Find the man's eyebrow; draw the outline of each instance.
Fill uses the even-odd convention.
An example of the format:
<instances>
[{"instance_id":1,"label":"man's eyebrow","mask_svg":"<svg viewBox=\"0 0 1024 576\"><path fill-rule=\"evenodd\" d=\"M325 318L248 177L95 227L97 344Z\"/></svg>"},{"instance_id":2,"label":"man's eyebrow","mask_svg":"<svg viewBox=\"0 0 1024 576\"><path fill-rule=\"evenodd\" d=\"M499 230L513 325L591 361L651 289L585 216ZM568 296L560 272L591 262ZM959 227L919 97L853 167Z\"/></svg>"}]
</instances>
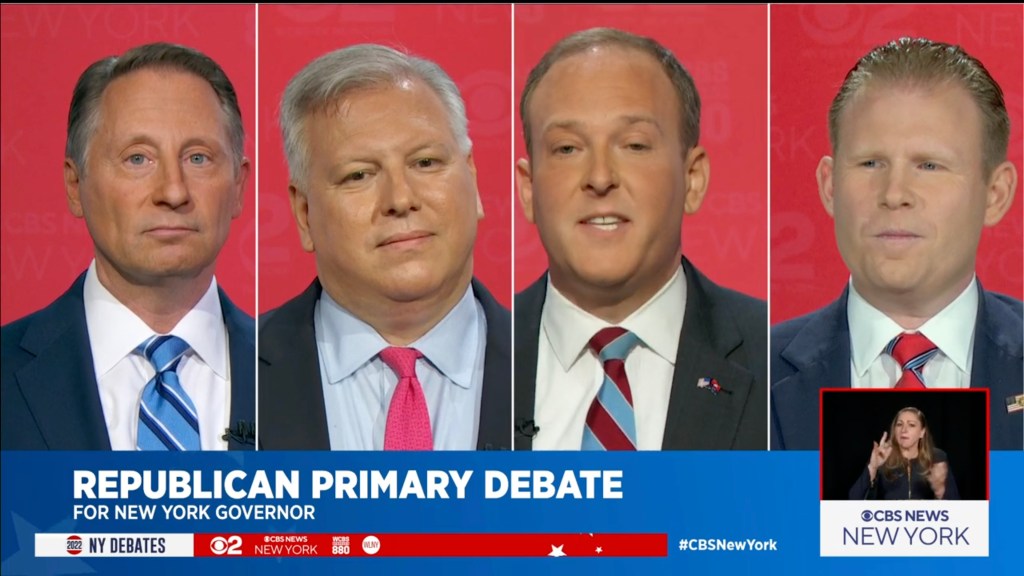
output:
<instances>
[{"instance_id":1,"label":"man's eyebrow","mask_svg":"<svg viewBox=\"0 0 1024 576\"><path fill-rule=\"evenodd\" d=\"M628 125L641 124L650 124L660 132L661 130L661 125L654 117L643 115L626 115L622 117L623 123Z\"/></svg>"},{"instance_id":2,"label":"man's eyebrow","mask_svg":"<svg viewBox=\"0 0 1024 576\"><path fill-rule=\"evenodd\" d=\"M622 125L629 126L637 124L648 124L660 132L663 132L660 124L655 118L645 115L622 115L617 119ZM562 129L572 131L582 130L586 125L578 120L565 119L567 120L554 120L543 127L542 133L547 133L553 130Z\"/></svg>"},{"instance_id":3,"label":"man's eyebrow","mask_svg":"<svg viewBox=\"0 0 1024 576\"><path fill-rule=\"evenodd\" d=\"M546 133L554 130L561 129L572 131L581 129L585 125L581 122L576 120L556 120L545 125L542 132Z\"/></svg>"}]
</instances>

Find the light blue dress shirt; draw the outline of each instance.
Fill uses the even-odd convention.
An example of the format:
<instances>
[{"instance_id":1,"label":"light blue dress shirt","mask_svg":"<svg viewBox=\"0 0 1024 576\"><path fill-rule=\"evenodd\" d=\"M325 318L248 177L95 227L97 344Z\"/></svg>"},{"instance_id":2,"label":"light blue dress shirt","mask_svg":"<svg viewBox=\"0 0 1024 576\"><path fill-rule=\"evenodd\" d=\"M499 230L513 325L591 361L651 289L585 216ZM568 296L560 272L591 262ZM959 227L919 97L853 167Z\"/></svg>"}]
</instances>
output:
<instances>
[{"instance_id":1,"label":"light blue dress shirt","mask_svg":"<svg viewBox=\"0 0 1024 576\"><path fill-rule=\"evenodd\" d=\"M379 357L379 352L389 345L373 328L344 309L324 290L316 307L314 319L331 450L383 450L388 407L398 382L397 376ZM430 416L435 450L472 450L476 448L482 392L486 335L486 322L483 311L470 286L456 305L435 327L409 346L420 351L423 356L416 363L417 376L422 386Z\"/></svg>"}]
</instances>

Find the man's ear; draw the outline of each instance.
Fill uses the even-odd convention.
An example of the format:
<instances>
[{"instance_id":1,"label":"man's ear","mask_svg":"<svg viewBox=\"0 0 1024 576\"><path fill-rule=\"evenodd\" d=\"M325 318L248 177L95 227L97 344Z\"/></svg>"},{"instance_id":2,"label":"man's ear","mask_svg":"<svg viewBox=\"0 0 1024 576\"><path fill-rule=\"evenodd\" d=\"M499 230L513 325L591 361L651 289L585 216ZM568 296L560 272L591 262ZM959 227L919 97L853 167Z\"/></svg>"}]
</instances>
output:
<instances>
[{"instance_id":1,"label":"man's ear","mask_svg":"<svg viewBox=\"0 0 1024 576\"><path fill-rule=\"evenodd\" d=\"M989 179L986 191L986 206L984 222L985 226L993 226L1000 221L1012 205L1018 180L1016 168L1012 162L1006 161L996 167Z\"/></svg>"},{"instance_id":2,"label":"man's ear","mask_svg":"<svg viewBox=\"0 0 1024 576\"><path fill-rule=\"evenodd\" d=\"M81 218L85 215L81 203L80 188L81 172L75 162L70 158L66 158L64 164L64 179L68 206L71 213L77 218Z\"/></svg>"},{"instance_id":3,"label":"man's ear","mask_svg":"<svg viewBox=\"0 0 1024 576\"><path fill-rule=\"evenodd\" d=\"M695 214L703 203L708 187L710 175L710 164L708 156L703 146L694 146L688 152L685 160L687 187L684 200L684 209L686 214Z\"/></svg>"},{"instance_id":4,"label":"man's ear","mask_svg":"<svg viewBox=\"0 0 1024 576\"><path fill-rule=\"evenodd\" d=\"M311 233L309 219L309 201L306 193L300 189L298 185L291 181L288 188L289 198L293 215L296 221L300 236L300 241L304 250L308 252L315 252L315 247Z\"/></svg>"},{"instance_id":5,"label":"man's ear","mask_svg":"<svg viewBox=\"0 0 1024 576\"><path fill-rule=\"evenodd\" d=\"M834 218L833 181L834 159L829 156L824 156L820 160L816 170L816 176L820 199L827 213Z\"/></svg>"},{"instance_id":6,"label":"man's ear","mask_svg":"<svg viewBox=\"0 0 1024 576\"><path fill-rule=\"evenodd\" d=\"M529 222L535 224L533 205L532 174L532 168L528 159L522 158L516 162L515 177L519 200L525 216Z\"/></svg>"},{"instance_id":7,"label":"man's ear","mask_svg":"<svg viewBox=\"0 0 1024 576\"><path fill-rule=\"evenodd\" d=\"M481 197L478 186L477 171L472 151L468 155L466 161L471 175L473 187L475 193L477 213L478 220L483 219L485 215Z\"/></svg>"},{"instance_id":8,"label":"man's ear","mask_svg":"<svg viewBox=\"0 0 1024 576\"><path fill-rule=\"evenodd\" d=\"M236 176L234 184L235 188L235 196L232 208L232 219L236 218L241 215L244 205L244 193L246 183L250 174L251 164L248 158L243 157L237 170Z\"/></svg>"}]
</instances>

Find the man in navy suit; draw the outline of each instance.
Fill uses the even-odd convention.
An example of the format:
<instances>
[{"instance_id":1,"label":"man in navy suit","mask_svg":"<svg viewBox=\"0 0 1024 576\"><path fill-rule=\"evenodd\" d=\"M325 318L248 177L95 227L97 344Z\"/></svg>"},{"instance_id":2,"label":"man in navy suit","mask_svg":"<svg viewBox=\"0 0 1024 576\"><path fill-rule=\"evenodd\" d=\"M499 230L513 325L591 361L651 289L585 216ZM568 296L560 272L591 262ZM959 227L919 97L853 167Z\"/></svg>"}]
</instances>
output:
<instances>
[{"instance_id":1,"label":"man in navy suit","mask_svg":"<svg viewBox=\"0 0 1024 576\"><path fill-rule=\"evenodd\" d=\"M1021 301L984 290L975 274L976 253L983 227L997 224L1013 203L1018 171L1007 159L1009 120L1000 88L981 63L958 47L922 39L903 38L870 51L848 74L831 107L829 119L833 156L822 159L816 172L824 209L834 218L838 248L852 276L840 299L818 311L772 327L771 441L773 449L818 449L819 389L831 387L920 389L924 388L990 388L992 449L1022 449L1022 412L1011 407L1024 401Z\"/></svg>"},{"instance_id":2,"label":"man in navy suit","mask_svg":"<svg viewBox=\"0 0 1024 576\"><path fill-rule=\"evenodd\" d=\"M2 448L71 450L200 449L253 449L255 412L255 327L253 319L234 306L214 279L215 260L227 237L231 221L241 213L244 187L251 165L244 155L243 125L234 88L218 64L192 48L160 43L141 46L94 63L80 77L74 91L69 117L64 176L70 212L86 222L95 247L95 260L66 293L49 306L2 328ZM167 407L189 411L189 418L178 420L189 428L189 439L165 431L178 425L165 417ZM159 366L157 349L165 341L181 342L172 362ZM175 404L168 404L167 395L176 395Z\"/></svg>"},{"instance_id":3,"label":"man in navy suit","mask_svg":"<svg viewBox=\"0 0 1024 576\"><path fill-rule=\"evenodd\" d=\"M536 225L549 259L549 273L516 296L515 449L765 449L767 445L766 303L714 284L679 254L682 216L698 211L708 184L709 159L699 143L700 99L692 79L671 52L653 40L613 29L593 29L568 36L549 50L528 77L519 105L529 159L518 160L516 176L521 204L528 220Z\"/></svg>"},{"instance_id":4,"label":"man in navy suit","mask_svg":"<svg viewBox=\"0 0 1024 576\"><path fill-rule=\"evenodd\" d=\"M473 248L479 219L483 217L464 105L456 85L437 64L378 45L357 45L327 54L308 64L289 82L281 107L281 125L290 174L289 195L304 249L315 254L318 276L306 291L260 319L260 444L263 449L425 450L509 449L511 445L511 316L473 276Z\"/></svg>"}]
</instances>

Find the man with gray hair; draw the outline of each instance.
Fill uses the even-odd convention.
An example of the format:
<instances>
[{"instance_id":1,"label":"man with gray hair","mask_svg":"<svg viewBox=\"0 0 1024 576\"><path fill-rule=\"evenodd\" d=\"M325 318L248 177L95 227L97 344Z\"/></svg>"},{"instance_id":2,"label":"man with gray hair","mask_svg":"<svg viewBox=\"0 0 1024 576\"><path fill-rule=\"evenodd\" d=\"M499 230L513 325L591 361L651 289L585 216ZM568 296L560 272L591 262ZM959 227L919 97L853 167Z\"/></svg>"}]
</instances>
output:
<instances>
[{"instance_id":1,"label":"man with gray hair","mask_svg":"<svg viewBox=\"0 0 1024 576\"><path fill-rule=\"evenodd\" d=\"M219 64L195 49L158 42L134 48L123 55L101 59L85 70L75 87L69 114L64 177L68 206L73 216L84 219L94 243L95 260L64 295L46 308L2 328L2 449L110 450L195 450L252 449L255 445L255 322L232 303L213 277L217 258L228 236L231 221L240 215L250 163L244 156L244 130L235 90Z\"/></svg>"},{"instance_id":2,"label":"man with gray hair","mask_svg":"<svg viewBox=\"0 0 1024 576\"><path fill-rule=\"evenodd\" d=\"M282 100L280 118L290 176L289 195L303 248L315 255L318 276L306 291L260 319L259 369L260 387L260 442L263 449L402 450L510 449L511 445L511 316L473 276L473 249L479 220L483 216L464 104L455 84L437 64L380 45L355 45L323 55L303 68L289 83Z\"/></svg>"},{"instance_id":3,"label":"man with gray hair","mask_svg":"<svg viewBox=\"0 0 1024 576\"><path fill-rule=\"evenodd\" d=\"M868 52L848 73L827 116L833 156L822 157L817 169L818 190L825 209L834 220L838 249L850 272L850 281L838 300L822 309L772 327L771 448L818 450L820 388L891 389L909 390L990 388L991 448L1020 450L1024 441L1024 354L1022 350L1022 301L984 290L974 271L982 228L996 225L1011 207L1018 179L1016 166L1007 160L1009 120L1001 89L982 64L958 46L922 39L901 38Z\"/></svg>"}]
</instances>

